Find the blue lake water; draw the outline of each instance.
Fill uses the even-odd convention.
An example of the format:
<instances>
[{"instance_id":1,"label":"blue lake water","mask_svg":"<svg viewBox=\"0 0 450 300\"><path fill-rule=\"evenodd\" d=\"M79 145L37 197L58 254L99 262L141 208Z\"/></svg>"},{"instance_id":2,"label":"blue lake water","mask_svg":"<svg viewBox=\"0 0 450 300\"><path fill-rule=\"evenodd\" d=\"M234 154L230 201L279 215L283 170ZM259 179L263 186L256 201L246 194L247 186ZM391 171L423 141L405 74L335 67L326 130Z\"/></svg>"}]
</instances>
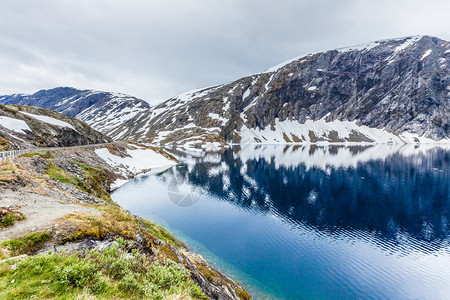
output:
<instances>
[{"instance_id":1,"label":"blue lake water","mask_svg":"<svg viewBox=\"0 0 450 300\"><path fill-rule=\"evenodd\" d=\"M367 147L246 145L227 149L221 153L211 153L172 151L182 163L167 170L135 178L113 193L113 200L133 213L160 223L167 227L196 252L203 254L214 266L243 284L256 299L450 299L450 147L380 145Z\"/></svg>"}]
</instances>

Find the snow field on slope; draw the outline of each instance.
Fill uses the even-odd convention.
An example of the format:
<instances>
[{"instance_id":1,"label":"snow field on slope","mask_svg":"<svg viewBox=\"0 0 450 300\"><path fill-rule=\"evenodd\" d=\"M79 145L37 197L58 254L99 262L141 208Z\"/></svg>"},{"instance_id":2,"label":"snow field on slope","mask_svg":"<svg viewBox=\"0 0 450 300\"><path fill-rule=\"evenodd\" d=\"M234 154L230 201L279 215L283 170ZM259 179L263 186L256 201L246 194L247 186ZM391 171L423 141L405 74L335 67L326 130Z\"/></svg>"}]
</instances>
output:
<instances>
[{"instance_id":1,"label":"snow field on slope","mask_svg":"<svg viewBox=\"0 0 450 300\"><path fill-rule=\"evenodd\" d=\"M0 125L12 131L19 133L24 133L26 134L25 130L31 131L30 127L29 127L25 121L12 118L3 116L0 116Z\"/></svg>"},{"instance_id":2,"label":"snow field on slope","mask_svg":"<svg viewBox=\"0 0 450 300\"><path fill-rule=\"evenodd\" d=\"M21 111L19 112L21 113L28 116L38 120L49 124L58 126L63 127L67 127L71 129L76 130L72 125L66 122L50 117L41 115L37 115Z\"/></svg>"},{"instance_id":3,"label":"snow field on slope","mask_svg":"<svg viewBox=\"0 0 450 300\"><path fill-rule=\"evenodd\" d=\"M140 148L141 149L131 150L127 149L127 154L131 156L122 158L122 157L111 154L107 148L102 148L94 150L98 156L106 161L110 166L115 167L123 167L135 173L137 173L153 168L169 166L177 164L173 161L169 160L160 154L157 153L150 149Z\"/></svg>"}]
</instances>

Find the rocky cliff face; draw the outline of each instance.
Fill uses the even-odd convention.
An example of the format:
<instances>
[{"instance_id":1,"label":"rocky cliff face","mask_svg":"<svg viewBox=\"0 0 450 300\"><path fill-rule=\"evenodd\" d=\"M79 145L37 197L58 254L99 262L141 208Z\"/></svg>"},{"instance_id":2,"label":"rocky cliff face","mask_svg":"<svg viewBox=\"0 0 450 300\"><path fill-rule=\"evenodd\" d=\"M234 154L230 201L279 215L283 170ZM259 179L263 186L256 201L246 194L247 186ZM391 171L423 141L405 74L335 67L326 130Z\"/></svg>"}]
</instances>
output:
<instances>
[{"instance_id":1,"label":"rocky cliff face","mask_svg":"<svg viewBox=\"0 0 450 300\"><path fill-rule=\"evenodd\" d=\"M33 147L48 147L71 146L111 142L112 139L98 132L87 125L73 118L67 116L47 109L27 106L9 105L8 106L0 105L0 150L8 150L21 149Z\"/></svg>"},{"instance_id":2,"label":"rocky cliff face","mask_svg":"<svg viewBox=\"0 0 450 300\"><path fill-rule=\"evenodd\" d=\"M450 67L450 43L433 37L425 36L411 37L387 40L346 48L314 53L290 60L259 74L252 75L227 84L188 92L168 100L154 107L144 107L138 112L109 131L114 138L127 139L134 141L167 144L201 144L205 142L232 143L314 143L323 142L346 143L350 142L387 143L419 143L441 141L450 142ZM22 96L0 98L0 102L17 102ZM95 119L88 123L101 130ZM70 99L64 104L70 107L75 106Z\"/></svg>"}]
</instances>

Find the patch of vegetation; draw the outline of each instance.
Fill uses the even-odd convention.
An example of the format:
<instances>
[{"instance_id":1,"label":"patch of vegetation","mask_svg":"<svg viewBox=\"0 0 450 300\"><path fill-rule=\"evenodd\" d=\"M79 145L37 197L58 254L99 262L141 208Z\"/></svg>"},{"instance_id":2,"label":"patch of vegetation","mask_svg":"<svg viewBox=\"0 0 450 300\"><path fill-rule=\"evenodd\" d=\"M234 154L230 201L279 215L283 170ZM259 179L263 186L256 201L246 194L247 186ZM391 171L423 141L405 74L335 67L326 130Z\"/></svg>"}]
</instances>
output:
<instances>
[{"instance_id":1,"label":"patch of vegetation","mask_svg":"<svg viewBox=\"0 0 450 300\"><path fill-rule=\"evenodd\" d=\"M167 229L162 226L145 219L141 218L138 218L139 222L143 229L154 235L158 238L170 244L177 249L185 247L185 245L180 241L176 239L174 235L170 233Z\"/></svg>"},{"instance_id":2,"label":"patch of vegetation","mask_svg":"<svg viewBox=\"0 0 450 300\"><path fill-rule=\"evenodd\" d=\"M101 251L96 249L71 255L64 253L50 253L29 257L19 262L9 262L0 264L0 299L6 299L35 297L39 299L47 299L51 298L66 299L76 298L81 295L86 299L118 298L127 299L186 299L208 299L201 290L191 279L187 270L181 265L169 260L165 262L154 262L136 249L128 251L128 242L119 239L109 247ZM15 268L11 268L11 264L17 264Z\"/></svg>"},{"instance_id":3,"label":"patch of vegetation","mask_svg":"<svg viewBox=\"0 0 450 300\"><path fill-rule=\"evenodd\" d=\"M50 238L50 233L33 233L23 238L19 239L8 240L1 243L0 244L1 247L7 249L13 257L14 256L24 254L26 254L34 250L42 245Z\"/></svg>"},{"instance_id":4,"label":"patch of vegetation","mask_svg":"<svg viewBox=\"0 0 450 300\"><path fill-rule=\"evenodd\" d=\"M49 152L51 151L44 151L46 152L40 151L32 151L34 152L30 152L20 155L20 157L32 157L38 155L44 158L50 159L55 157Z\"/></svg>"},{"instance_id":5,"label":"patch of vegetation","mask_svg":"<svg viewBox=\"0 0 450 300\"><path fill-rule=\"evenodd\" d=\"M70 242L87 238L102 240L112 236L118 236L127 239L132 240L136 239L136 235L139 234L144 238L142 243L147 250L151 252L153 248L157 250L159 258L163 260L169 259L180 263L180 261L174 251L186 246L180 241L179 241L163 227L141 218L137 219L135 217L116 205L88 205L102 211L102 214L90 214L75 212L69 214L57 221L59 230L66 233L60 239L59 243L63 244L67 242ZM159 240L163 240L167 244L162 244Z\"/></svg>"},{"instance_id":6,"label":"patch of vegetation","mask_svg":"<svg viewBox=\"0 0 450 300\"><path fill-rule=\"evenodd\" d=\"M0 136L0 151L7 151L11 150L10 147L10 141Z\"/></svg>"},{"instance_id":7,"label":"patch of vegetation","mask_svg":"<svg viewBox=\"0 0 450 300\"><path fill-rule=\"evenodd\" d=\"M106 188L102 185L107 181L107 176L106 172L102 169L96 168L91 167L83 163L77 162L72 162L79 167L84 171L85 179L83 183L79 188L84 191L88 193L109 203L112 203L109 192L104 189Z\"/></svg>"},{"instance_id":8,"label":"patch of vegetation","mask_svg":"<svg viewBox=\"0 0 450 300\"><path fill-rule=\"evenodd\" d=\"M71 175L53 164L49 164L46 173L48 176L54 178L59 181L63 183L70 183L74 185L76 187L80 189L80 188L83 184L82 180L78 178Z\"/></svg>"},{"instance_id":9,"label":"patch of vegetation","mask_svg":"<svg viewBox=\"0 0 450 300\"><path fill-rule=\"evenodd\" d=\"M16 172L16 167L12 163L7 161L8 162L0 162L0 176L4 175L8 175L15 174Z\"/></svg>"},{"instance_id":10,"label":"patch of vegetation","mask_svg":"<svg viewBox=\"0 0 450 300\"><path fill-rule=\"evenodd\" d=\"M70 174L62 169L51 163L49 165L46 172L47 175L63 183L68 183L72 184L81 191L89 193L93 196L103 200L108 203L112 203L110 195L105 189L103 185L107 180L107 176L104 170L87 166L86 164L78 162L71 162L83 170L84 176L84 180Z\"/></svg>"},{"instance_id":11,"label":"patch of vegetation","mask_svg":"<svg viewBox=\"0 0 450 300\"><path fill-rule=\"evenodd\" d=\"M0 248L0 260L2 260L10 257L10 256L7 250L1 247ZM0 275L2 270L2 265L0 263Z\"/></svg>"},{"instance_id":12,"label":"patch of vegetation","mask_svg":"<svg viewBox=\"0 0 450 300\"><path fill-rule=\"evenodd\" d=\"M0 228L2 227L6 227L13 226L16 220L21 220L25 218L23 214L19 212L13 211L9 209L1 209L0 212Z\"/></svg>"},{"instance_id":13,"label":"patch of vegetation","mask_svg":"<svg viewBox=\"0 0 450 300\"><path fill-rule=\"evenodd\" d=\"M133 239L140 230L139 225L133 216L118 206L112 205L94 205L95 208L103 212L99 214L89 214L74 212L67 215L61 221L70 224L66 227L73 227L74 224L77 229L62 239L63 243L70 241L78 240L87 237L97 239L104 239L108 236L115 235L119 235L128 239Z\"/></svg>"},{"instance_id":14,"label":"patch of vegetation","mask_svg":"<svg viewBox=\"0 0 450 300\"><path fill-rule=\"evenodd\" d=\"M238 288L237 290L236 288L236 293L239 298L243 300L250 300L251 298L250 294L246 291Z\"/></svg>"}]
</instances>

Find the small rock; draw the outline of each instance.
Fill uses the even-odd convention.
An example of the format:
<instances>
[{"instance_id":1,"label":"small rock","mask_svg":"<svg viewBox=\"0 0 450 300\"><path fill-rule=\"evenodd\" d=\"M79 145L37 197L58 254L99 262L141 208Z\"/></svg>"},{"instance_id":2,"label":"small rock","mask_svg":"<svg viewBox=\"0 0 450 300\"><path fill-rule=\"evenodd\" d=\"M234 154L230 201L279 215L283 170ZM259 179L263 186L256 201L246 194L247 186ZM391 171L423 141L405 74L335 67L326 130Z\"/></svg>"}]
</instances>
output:
<instances>
[{"instance_id":1,"label":"small rock","mask_svg":"<svg viewBox=\"0 0 450 300\"><path fill-rule=\"evenodd\" d=\"M142 235L140 234L136 234L135 238L138 243L142 243L143 241L144 240Z\"/></svg>"}]
</instances>

